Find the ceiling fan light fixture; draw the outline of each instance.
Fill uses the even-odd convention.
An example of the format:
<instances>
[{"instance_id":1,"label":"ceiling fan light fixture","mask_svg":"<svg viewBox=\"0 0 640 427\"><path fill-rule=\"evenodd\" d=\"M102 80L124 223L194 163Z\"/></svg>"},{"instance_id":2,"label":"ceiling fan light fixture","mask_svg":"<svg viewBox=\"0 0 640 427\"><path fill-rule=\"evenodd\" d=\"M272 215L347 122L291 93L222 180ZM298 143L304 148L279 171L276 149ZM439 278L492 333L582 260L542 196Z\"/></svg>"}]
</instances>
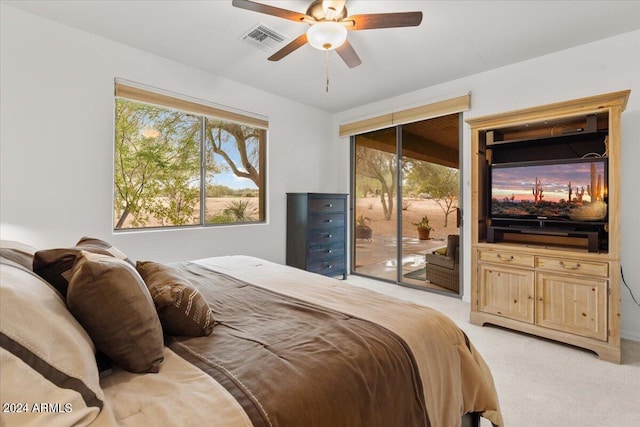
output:
<instances>
[{"instance_id":1,"label":"ceiling fan light fixture","mask_svg":"<svg viewBox=\"0 0 640 427\"><path fill-rule=\"evenodd\" d=\"M338 23L333 21L323 21L311 26L307 31L307 39L310 45L319 50L332 50L337 48L345 42L347 38L347 30L344 25Z\"/></svg>"},{"instance_id":2,"label":"ceiling fan light fixture","mask_svg":"<svg viewBox=\"0 0 640 427\"><path fill-rule=\"evenodd\" d=\"M334 20L341 13L344 8L345 4L345 0L322 0L322 8L325 15L325 19L330 20Z\"/></svg>"}]
</instances>

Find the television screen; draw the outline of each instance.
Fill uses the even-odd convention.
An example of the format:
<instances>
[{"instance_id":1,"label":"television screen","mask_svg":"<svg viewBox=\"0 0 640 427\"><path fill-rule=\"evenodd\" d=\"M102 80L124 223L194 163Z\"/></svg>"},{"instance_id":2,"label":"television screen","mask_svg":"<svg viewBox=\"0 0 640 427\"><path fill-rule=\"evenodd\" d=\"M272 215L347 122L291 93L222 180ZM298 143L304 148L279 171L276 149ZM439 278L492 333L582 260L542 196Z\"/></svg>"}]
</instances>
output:
<instances>
[{"instance_id":1,"label":"television screen","mask_svg":"<svg viewBox=\"0 0 640 427\"><path fill-rule=\"evenodd\" d=\"M601 221L607 217L607 158L588 158L583 159L543 162L528 162L497 164L491 165L490 182L490 216L494 219L537 219L585 221Z\"/></svg>"}]
</instances>

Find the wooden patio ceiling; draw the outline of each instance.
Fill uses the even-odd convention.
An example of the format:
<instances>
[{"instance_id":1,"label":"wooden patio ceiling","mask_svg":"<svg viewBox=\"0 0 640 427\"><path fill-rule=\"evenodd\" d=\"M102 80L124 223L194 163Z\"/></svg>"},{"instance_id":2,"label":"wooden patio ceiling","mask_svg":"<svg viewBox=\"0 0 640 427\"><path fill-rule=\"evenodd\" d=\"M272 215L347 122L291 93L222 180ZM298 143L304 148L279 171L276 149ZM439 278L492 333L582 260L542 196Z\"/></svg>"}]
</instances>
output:
<instances>
[{"instance_id":1,"label":"wooden patio ceiling","mask_svg":"<svg viewBox=\"0 0 640 427\"><path fill-rule=\"evenodd\" d=\"M444 116L403 125L402 143L403 147L403 156L424 161L435 163L458 169L459 165L459 113ZM368 133L357 137L359 145L392 153L396 151L395 127Z\"/></svg>"}]
</instances>

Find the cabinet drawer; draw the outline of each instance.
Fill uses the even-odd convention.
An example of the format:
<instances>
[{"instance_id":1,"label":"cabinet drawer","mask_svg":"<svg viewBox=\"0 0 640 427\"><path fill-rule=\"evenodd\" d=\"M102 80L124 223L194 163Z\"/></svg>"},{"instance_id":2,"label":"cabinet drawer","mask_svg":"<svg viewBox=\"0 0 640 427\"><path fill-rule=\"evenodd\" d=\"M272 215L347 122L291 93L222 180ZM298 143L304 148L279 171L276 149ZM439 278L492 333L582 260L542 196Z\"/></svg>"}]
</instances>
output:
<instances>
[{"instance_id":1,"label":"cabinet drawer","mask_svg":"<svg viewBox=\"0 0 640 427\"><path fill-rule=\"evenodd\" d=\"M589 261L579 260L568 258L558 258L539 256L536 259L536 267L544 270L561 272L573 274L578 274L602 277L608 277L608 263L595 262Z\"/></svg>"},{"instance_id":2,"label":"cabinet drawer","mask_svg":"<svg viewBox=\"0 0 640 427\"><path fill-rule=\"evenodd\" d=\"M333 259L330 259L317 262L310 262L308 265L307 270L316 273L327 275L343 274L345 270L345 265L344 258L337 258Z\"/></svg>"},{"instance_id":3,"label":"cabinet drawer","mask_svg":"<svg viewBox=\"0 0 640 427\"><path fill-rule=\"evenodd\" d=\"M507 265L514 265L528 267L534 267L535 261L535 257L531 255L515 253L503 251L499 251L479 250L478 255L479 262L480 261L496 263Z\"/></svg>"},{"instance_id":4,"label":"cabinet drawer","mask_svg":"<svg viewBox=\"0 0 640 427\"><path fill-rule=\"evenodd\" d=\"M345 237L345 228L334 228L336 229L320 230L309 231L309 235L308 244L325 244L337 242L344 241Z\"/></svg>"},{"instance_id":5,"label":"cabinet drawer","mask_svg":"<svg viewBox=\"0 0 640 427\"><path fill-rule=\"evenodd\" d=\"M310 218L309 223L310 228L315 229L323 229L339 227L345 227L345 213L332 213L330 214L312 214Z\"/></svg>"},{"instance_id":6,"label":"cabinet drawer","mask_svg":"<svg viewBox=\"0 0 640 427\"><path fill-rule=\"evenodd\" d=\"M313 245L309 246L308 253L308 257L311 263L312 262L338 257L338 256L343 257L345 256L345 246L344 242L337 242L332 244L322 245Z\"/></svg>"},{"instance_id":7,"label":"cabinet drawer","mask_svg":"<svg viewBox=\"0 0 640 427\"><path fill-rule=\"evenodd\" d=\"M309 210L312 212L346 212L346 200L342 198L318 198L316 199L309 199Z\"/></svg>"}]
</instances>

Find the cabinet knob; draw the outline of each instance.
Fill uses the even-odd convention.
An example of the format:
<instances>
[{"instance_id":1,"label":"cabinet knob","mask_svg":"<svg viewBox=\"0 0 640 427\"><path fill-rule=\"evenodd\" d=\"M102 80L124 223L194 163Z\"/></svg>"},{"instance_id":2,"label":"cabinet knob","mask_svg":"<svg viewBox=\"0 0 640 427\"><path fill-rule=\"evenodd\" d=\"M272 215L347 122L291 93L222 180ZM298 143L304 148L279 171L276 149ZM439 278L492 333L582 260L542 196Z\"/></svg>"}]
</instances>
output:
<instances>
[{"instance_id":1,"label":"cabinet knob","mask_svg":"<svg viewBox=\"0 0 640 427\"><path fill-rule=\"evenodd\" d=\"M327 237L327 238L331 239L333 237L332 234L328 234Z\"/></svg>"},{"instance_id":2,"label":"cabinet knob","mask_svg":"<svg viewBox=\"0 0 640 427\"><path fill-rule=\"evenodd\" d=\"M330 263L327 267L328 269L332 269L333 267Z\"/></svg>"},{"instance_id":3,"label":"cabinet knob","mask_svg":"<svg viewBox=\"0 0 640 427\"><path fill-rule=\"evenodd\" d=\"M329 208L333 207L333 204L329 204L325 205L325 206Z\"/></svg>"},{"instance_id":4,"label":"cabinet knob","mask_svg":"<svg viewBox=\"0 0 640 427\"><path fill-rule=\"evenodd\" d=\"M325 221L328 223L332 223L332 219L329 219Z\"/></svg>"},{"instance_id":5,"label":"cabinet knob","mask_svg":"<svg viewBox=\"0 0 640 427\"><path fill-rule=\"evenodd\" d=\"M328 252L327 253L331 254L332 252L332 250L330 249L326 251Z\"/></svg>"}]
</instances>

